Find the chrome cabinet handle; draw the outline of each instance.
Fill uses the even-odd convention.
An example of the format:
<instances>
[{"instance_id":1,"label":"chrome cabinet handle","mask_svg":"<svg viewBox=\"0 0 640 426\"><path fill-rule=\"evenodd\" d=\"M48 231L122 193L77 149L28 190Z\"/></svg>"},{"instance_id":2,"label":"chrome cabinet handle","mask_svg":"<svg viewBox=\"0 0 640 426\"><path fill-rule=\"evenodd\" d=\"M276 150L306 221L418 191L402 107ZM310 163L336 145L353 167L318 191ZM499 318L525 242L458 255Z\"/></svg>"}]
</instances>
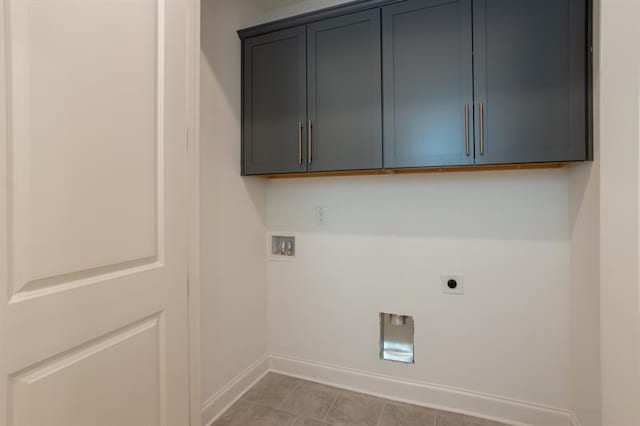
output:
<instances>
[{"instance_id":1,"label":"chrome cabinet handle","mask_svg":"<svg viewBox=\"0 0 640 426\"><path fill-rule=\"evenodd\" d=\"M304 125L302 121L299 122L298 131L298 155L299 165L302 165L303 160L302 153L302 141Z\"/></svg>"},{"instance_id":2,"label":"chrome cabinet handle","mask_svg":"<svg viewBox=\"0 0 640 426\"><path fill-rule=\"evenodd\" d=\"M466 156L470 156L470 147L469 126L469 104L465 104L465 150Z\"/></svg>"},{"instance_id":3,"label":"chrome cabinet handle","mask_svg":"<svg viewBox=\"0 0 640 426\"><path fill-rule=\"evenodd\" d=\"M312 149L312 145L313 135L312 137L313 125L312 120L309 120L308 123L308 163L311 164L313 160Z\"/></svg>"},{"instance_id":4,"label":"chrome cabinet handle","mask_svg":"<svg viewBox=\"0 0 640 426\"><path fill-rule=\"evenodd\" d=\"M479 116L480 114L479 121L480 121L479 128L480 136L479 134L480 140L480 155L484 155L485 148L484 139L484 104L482 101L479 105Z\"/></svg>"}]
</instances>

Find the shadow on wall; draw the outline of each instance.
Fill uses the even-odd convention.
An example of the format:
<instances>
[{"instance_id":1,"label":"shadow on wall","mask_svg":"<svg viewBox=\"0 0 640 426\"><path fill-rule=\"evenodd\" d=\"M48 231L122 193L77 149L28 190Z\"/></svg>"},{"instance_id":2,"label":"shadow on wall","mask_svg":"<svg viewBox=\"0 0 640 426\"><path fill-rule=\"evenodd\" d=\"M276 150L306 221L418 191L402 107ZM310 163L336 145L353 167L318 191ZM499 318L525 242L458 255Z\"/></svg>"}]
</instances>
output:
<instances>
[{"instance_id":1,"label":"shadow on wall","mask_svg":"<svg viewBox=\"0 0 640 426\"><path fill-rule=\"evenodd\" d=\"M235 31L250 19L257 19L262 13L250 0L202 0L201 5L201 48L200 86L201 109L200 180L201 308L201 325L202 359L202 392L206 403L205 416L216 410L216 396L233 380L267 352L267 276L264 252L265 231L265 181L258 179L245 179L240 176L240 44ZM234 316L241 311L243 317L228 328L228 319Z\"/></svg>"},{"instance_id":2,"label":"shadow on wall","mask_svg":"<svg viewBox=\"0 0 640 426\"><path fill-rule=\"evenodd\" d=\"M239 28L254 24L262 12L252 1L222 0L202 1L201 14L201 67L203 71L201 77L201 98L202 122L201 143L202 157L204 162L201 166L203 179L215 186L214 191L204 191L203 197L214 196L224 193L230 193L229 186L234 184L236 176L244 187L244 192L250 199L261 222L265 225L264 196L264 180L257 178L240 178L241 167L240 148L241 104L241 43L236 33ZM216 201L220 208L233 211L233 202L236 197L243 198L241 194L230 192L234 198ZM236 185L235 190L241 189Z\"/></svg>"},{"instance_id":3,"label":"shadow on wall","mask_svg":"<svg viewBox=\"0 0 640 426\"><path fill-rule=\"evenodd\" d=\"M569 235L568 194L568 170L554 170L481 171L471 172L304 179L274 180L269 182L267 192L267 225L270 230L302 232L383 235L388 236L504 240L566 241ZM326 225L319 226L315 224L314 211L318 205L326 208Z\"/></svg>"}]
</instances>

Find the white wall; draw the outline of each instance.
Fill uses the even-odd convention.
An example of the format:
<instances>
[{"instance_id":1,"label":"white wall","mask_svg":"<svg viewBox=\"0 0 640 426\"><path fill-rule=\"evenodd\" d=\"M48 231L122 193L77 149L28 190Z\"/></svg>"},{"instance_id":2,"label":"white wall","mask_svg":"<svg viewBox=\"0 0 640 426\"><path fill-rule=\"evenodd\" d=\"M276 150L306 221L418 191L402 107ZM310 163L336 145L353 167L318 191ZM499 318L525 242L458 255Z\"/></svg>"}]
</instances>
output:
<instances>
[{"instance_id":1,"label":"white wall","mask_svg":"<svg viewBox=\"0 0 640 426\"><path fill-rule=\"evenodd\" d=\"M601 317L603 426L628 426L640 424L640 370L639 257L639 228L640 102L640 49L637 44L640 39L640 2L636 0L603 0L601 5L600 122L601 160Z\"/></svg>"},{"instance_id":2,"label":"white wall","mask_svg":"<svg viewBox=\"0 0 640 426\"><path fill-rule=\"evenodd\" d=\"M236 34L237 29L254 24L261 16L262 11L249 0L206 0L202 2L201 109L201 303L202 389L203 400L211 404L214 396L249 366L266 353L267 347L267 304L266 268L264 254L264 192L265 182L257 178L241 178L240 172L240 42Z\"/></svg>"},{"instance_id":3,"label":"white wall","mask_svg":"<svg viewBox=\"0 0 640 426\"><path fill-rule=\"evenodd\" d=\"M543 170L303 179L270 181L267 191L267 223L270 230L297 232L298 259L294 262L269 262L269 324L270 352L415 381L431 383L564 408L569 408L569 330L570 294L569 275L568 172L564 170ZM416 363L410 367L378 360L378 312L391 312L413 315L416 323ZM440 288L440 273L462 273L465 277L465 296L442 295ZM321 227L314 223L314 206L326 206L328 225Z\"/></svg>"},{"instance_id":4,"label":"white wall","mask_svg":"<svg viewBox=\"0 0 640 426\"><path fill-rule=\"evenodd\" d=\"M600 1L595 1L594 6L594 119L594 162L577 165L569 170L570 258L571 277L570 286L570 371L571 403L570 408L582 426L602 426L601 397L600 317L600 149L599 126L599 10Z\"/></svg>"},{"instance_id":5,"label":"white wall","mask_svg":"<svg viewBox=\"0 0 640 426\"><path fill-rule=\"evenodd\" d=\"M570 268L571 274L570 289L570 380L571 398L570 407L582 426L601 426L601 368L600 345L600 248L599 244L600 232L599 164L597 159L593 164L587 163L576 166L569 171L570 247Z\"/></svg>"}]
</instances>

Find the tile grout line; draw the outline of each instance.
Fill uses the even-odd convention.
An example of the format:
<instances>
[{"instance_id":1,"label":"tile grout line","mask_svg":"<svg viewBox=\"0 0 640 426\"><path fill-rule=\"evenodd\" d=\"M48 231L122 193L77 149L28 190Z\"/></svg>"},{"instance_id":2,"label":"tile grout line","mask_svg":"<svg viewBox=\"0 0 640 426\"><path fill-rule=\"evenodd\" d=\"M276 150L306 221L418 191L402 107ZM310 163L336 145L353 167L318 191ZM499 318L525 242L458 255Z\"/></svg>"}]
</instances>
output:
<instances>
[{"instance_id":1,"label":"tile grout line","mask_svg":"<svg viewBox=\"0 0 640 426\"><path fill-rule=\"evenodd\" d=\"M380 422L382 418L382 415L386 406L387 406L387 402L385 401L384 401L376 423L376 426L379 426Z\"/></svg>"},{"instance_id":2,"label":"tile grout line","mask_svg":"<svg viewBox=\"0 0 640 426\"><path fill-rule=\"evenodd\" d=\"M293 420L294 422L292 426L294 426L298 420L303 420L307 419L320 421L325 423L325 419L338 398L339 394L338 390L335 391L336 394L333 398L331 404L324 415L319 419L301 415L298 413L283 408L286 402L295 392L299 388L306 383L302 381L296 385L282 403L279 404L278 407L272 407L255 403L253 404L268 407L282 412L290 415L294 417Z\"/></svg>"},{"instance_id":3,"label":"tile grout line","mask_svg":"<svg viewBox=\"0 0 640 426\"><path fill-rule=\"evenodd\" d=\"M280 404L275 408L285 412L287 410L282 410L282 408L287 400L288 400L302 384L301 381L299 384L298 382Z\"/></svg>"},{"instance_id":4,"label":"tile grout line","mask_svg":"<svg viewBox=\"0 0 640 426\"><path fill-rule=\"evenodd\" d=\"M336 392L336 395L333 400L327 411L324 415L321 420L322 421L326 423L325 421L329 415L329 414L335 405L337 401L340 396L340 392Z\"/></svg>"}]
</instances>

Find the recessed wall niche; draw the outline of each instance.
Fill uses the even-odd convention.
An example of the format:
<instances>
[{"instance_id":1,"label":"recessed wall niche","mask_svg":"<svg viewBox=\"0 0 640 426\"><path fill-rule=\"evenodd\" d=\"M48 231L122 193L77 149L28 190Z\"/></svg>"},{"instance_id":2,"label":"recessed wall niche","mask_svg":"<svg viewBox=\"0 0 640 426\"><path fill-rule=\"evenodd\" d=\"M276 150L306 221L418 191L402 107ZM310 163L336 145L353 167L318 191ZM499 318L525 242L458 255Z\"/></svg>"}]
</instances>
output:
<instances>
[{"instance_id":1,"label":"recessed wall niche","mask_svg":"<svg viewBox=\"0 0 640 426\"><path fill-rule=\"evenodd\" d=\"M272 235L271 238L270 251L270 255L274 258L294 258L296 254L296 245L295 236L276 235Z\"/></svg>"}]
</instances>

